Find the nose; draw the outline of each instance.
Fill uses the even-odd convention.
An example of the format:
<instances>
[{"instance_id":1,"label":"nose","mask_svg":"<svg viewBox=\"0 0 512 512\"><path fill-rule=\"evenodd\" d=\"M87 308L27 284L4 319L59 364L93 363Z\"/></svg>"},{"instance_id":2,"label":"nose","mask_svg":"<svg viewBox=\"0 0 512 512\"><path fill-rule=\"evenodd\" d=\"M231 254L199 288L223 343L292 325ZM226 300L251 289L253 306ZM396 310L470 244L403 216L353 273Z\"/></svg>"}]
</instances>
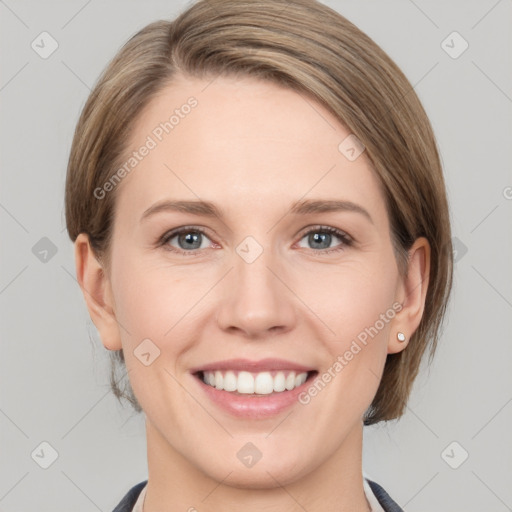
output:
<instances>
[{"instance_id":1,"label":"nose","mask_svg":"<svg viewBox=\"0 0 512 512\"><path fill-rule=\"evenodd\" d=\"M286 272L276 256L269 250L264 250L254 261L250 262L237 254L234 254L234 267L223 281L217 314L217 323L222 330L241 334L249 339L260 339L279 332L286 332L292 329L297 319L297 306L287 278Z\"/></svg>"}]
</instances>

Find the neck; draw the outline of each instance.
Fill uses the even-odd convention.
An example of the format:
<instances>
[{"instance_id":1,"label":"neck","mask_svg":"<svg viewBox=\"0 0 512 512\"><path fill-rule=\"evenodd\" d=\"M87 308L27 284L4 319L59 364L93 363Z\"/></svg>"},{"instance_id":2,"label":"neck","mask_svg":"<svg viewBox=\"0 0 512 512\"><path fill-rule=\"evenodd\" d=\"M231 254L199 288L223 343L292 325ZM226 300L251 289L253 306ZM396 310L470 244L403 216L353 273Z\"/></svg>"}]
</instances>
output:
<instances>
[{"instance_id":1,"label":"neck","mask_svg":"<svg viewBox=\"0 0 512 512\"><path fill-rule=\"evenodd\" d=\"M233 512L241 510L252 512L263 510L270 512L354 512L367 512L371 510L363 489L362 462L362 423L355 426L335 453L317 468L289 483L282 485L279 476L273 474L271 483L268 487L250 488L240 488L229 484L229 470L223 480L219 481L211 477L192 464L170 445L157 429L146 419L148 462L148 481L144 505L144 512L155 512L161 510L180 510L192 512Z\"/></svg>"}]
</instances>

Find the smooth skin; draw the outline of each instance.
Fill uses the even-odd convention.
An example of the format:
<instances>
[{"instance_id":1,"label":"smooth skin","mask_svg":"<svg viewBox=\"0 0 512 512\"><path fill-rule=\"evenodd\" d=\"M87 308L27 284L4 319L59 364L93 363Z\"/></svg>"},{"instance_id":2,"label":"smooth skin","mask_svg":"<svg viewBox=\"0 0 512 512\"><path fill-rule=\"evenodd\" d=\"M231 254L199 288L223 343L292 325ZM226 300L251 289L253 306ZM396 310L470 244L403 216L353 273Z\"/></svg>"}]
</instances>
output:
<instances>
[{"instance_id":1,"label":"smooth skin","mask_svg":"<svg viewBox=\"0 0 512 512\"><path fill-rule=\"evenodd\" d=\"M387 354L406 349L407 343L396 340L400 330L409 341L423 315L431 251L427 239L419 238L410 249L408 275L400 277L391 241L389 221L382 192L365 154L350 162L337 148L350 133L325 108L295 91L251 78L220 77L201 80L180 75L150 103L135 125L130 146L138 149L161 122L194 95L199 104L118 185L111 251L111 268L103 268L92 252L87 236L81 233L75 243L77 277L91 317L107 350L124 350L130 382L146 416L149 480L143 511L196 509L200 512L260 511L365 512L370 509L362 488L362 419L378 388ZM190 369L215 361L234 358L281 358L326 372L365 328L371 326L397 301L404 308L306 405L297 403L275 417L250 419L231 416L209 400ZM212 201L223 214L220 218L164 210L140 220L146 210L161 200ZM294 201L311 200L348 200L367 210L372 220L354 210L299 215L288 213ZM157 241L165 234L180 227L205 229L191 250L184 236L174 236L161 246ZM143 365L133 352L148 337L161 353L149 366ZM239 245L250 235L264 251L250 264L236 252ZM248 469L236 454L249 441L262 453L262 459ZM353 240L352 245L315 227L337 227Z\"/></svg>"}]
</instances>

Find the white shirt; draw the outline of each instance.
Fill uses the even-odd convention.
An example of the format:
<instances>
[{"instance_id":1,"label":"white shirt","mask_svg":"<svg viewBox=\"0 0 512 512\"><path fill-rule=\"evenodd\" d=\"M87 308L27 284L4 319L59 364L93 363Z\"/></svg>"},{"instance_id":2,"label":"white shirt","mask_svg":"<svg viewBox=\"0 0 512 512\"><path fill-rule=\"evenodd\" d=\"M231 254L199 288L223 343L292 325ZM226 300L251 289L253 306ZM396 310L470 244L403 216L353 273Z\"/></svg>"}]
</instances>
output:
<instances>
[{"instance_id":1,"label":"white shirt","mask_svg":"<svg viewBox=\"0 0 512 512\"><path fill-rule=\"evenodd\" d=\"M371 507L371 512L385 512L370 487L366 479L366 478L370 478L363 470L363 486L366 497ZM147 487L147 483L142 490L131 512L143 512L143 506Z\"/></svg>"}]
</instances>

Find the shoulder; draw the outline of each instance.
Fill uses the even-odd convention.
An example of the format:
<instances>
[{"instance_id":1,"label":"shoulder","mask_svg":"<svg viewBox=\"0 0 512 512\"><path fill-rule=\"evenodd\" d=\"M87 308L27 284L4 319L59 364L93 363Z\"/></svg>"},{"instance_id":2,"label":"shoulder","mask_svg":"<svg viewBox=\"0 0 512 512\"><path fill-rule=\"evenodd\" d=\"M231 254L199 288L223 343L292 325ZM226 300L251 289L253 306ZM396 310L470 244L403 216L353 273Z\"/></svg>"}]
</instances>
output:
<instances>
[{"instance_id":1,"label":"shoulder","mask_svg":"<svg viewBox=\"0 0 512 512\"><path fill-rule=\"evenodd\" d=\"M139 483L132 487L123 498L119 504L115 508L112 512L131 512L142 490L146 486L147 480Z\"/></svg>"},{"instance_id":2,"label":"shoulder","mask_svg":"<svg viewBox=\"0 0 512 512\"><path fill-rule=\"evenodd\" d=\"M366 477L366 480L379 503L385 512L404 512L402 508L397 504L379 484L373 481Z\"/></svg>"}]
</instances>

